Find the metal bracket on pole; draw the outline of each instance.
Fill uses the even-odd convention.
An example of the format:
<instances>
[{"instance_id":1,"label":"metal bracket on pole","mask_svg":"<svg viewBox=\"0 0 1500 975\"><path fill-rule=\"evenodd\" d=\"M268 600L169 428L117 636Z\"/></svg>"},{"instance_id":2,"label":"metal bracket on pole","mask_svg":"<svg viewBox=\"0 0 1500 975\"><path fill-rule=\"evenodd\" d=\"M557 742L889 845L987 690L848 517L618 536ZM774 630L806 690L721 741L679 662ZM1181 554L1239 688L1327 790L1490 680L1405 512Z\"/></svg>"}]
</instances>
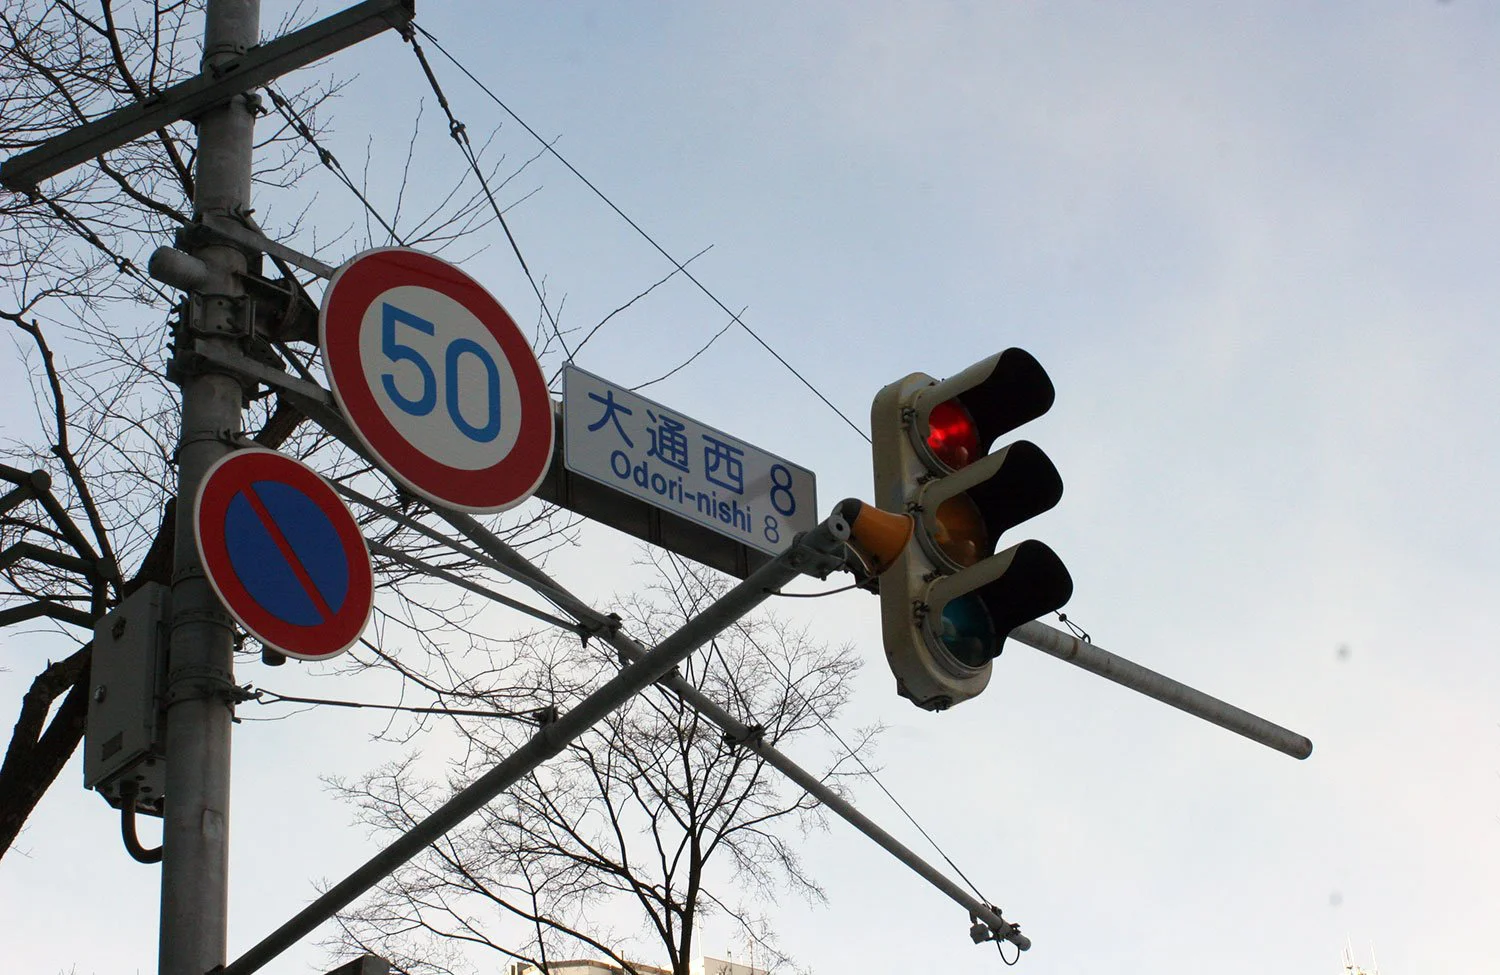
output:
<instances>
[{"instance_id":1,"label":"metal bracket on pole","mask_svg":"<svg viewBox=\"0 0 1500 975\"><path fill-rule=\"evenodd\" d=\"M18 192L35 191L40 182L177 121L190 118L235 96L391 28L404 28L414 17L414 0L367 0L343 11L267 43L250 48L243 56L214 72L206 72L59 135L0 164L0 184Z\"/></svg>"},{"instance_id":2,"label":"metal bracket on pole","mask_svg":"<svg viewBox=\"0 0 1500 975\"><path fill-rule=\"evenodd\" d=\"M208 234L245 248L266 253L326 279L331 278L337 269L269 238L258 229L217 215L209 214L203 218L202 230Z\"/></svg>"}]
</instances>

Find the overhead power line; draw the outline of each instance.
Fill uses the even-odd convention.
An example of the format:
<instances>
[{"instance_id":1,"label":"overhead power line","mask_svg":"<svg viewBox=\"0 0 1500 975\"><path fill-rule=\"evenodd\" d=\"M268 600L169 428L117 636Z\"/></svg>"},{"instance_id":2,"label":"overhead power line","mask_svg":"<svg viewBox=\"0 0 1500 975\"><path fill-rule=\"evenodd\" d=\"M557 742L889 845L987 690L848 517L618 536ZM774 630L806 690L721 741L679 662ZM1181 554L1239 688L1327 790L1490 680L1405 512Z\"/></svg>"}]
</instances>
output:
<instances>
[{"instance_id":1,"label":"overhead power line","mask_svg":"<svg viewBox=\"0 0 1500 975\"><path fill-rule=\"evenodd\" d=\"M466 126L457 119L419 43L411 31L402 34L412 48L435 95L449 122L449 132L476 178L540 304L543 313L569 361L574 357L562 335L556 318L524 257L504 215L489 186L467 134Z\"/></svg>"},{"instance_id":2,"label":"overhead power line","mask_svg":"<svg viewBox=\"0 0 1500 975\"><path fill-rule=\"evenodd\" d=\"M736 324L772 356L865 441L869 443L870 437L841 410L712 291L639 224L627 214L590 180L557 151L554 145L545 139L451 53L443 45L431 32L413 22L412 27L426 39L512 119L541 144L543 148L577 178L690 281Z\"/></svg>"}]
</instances>

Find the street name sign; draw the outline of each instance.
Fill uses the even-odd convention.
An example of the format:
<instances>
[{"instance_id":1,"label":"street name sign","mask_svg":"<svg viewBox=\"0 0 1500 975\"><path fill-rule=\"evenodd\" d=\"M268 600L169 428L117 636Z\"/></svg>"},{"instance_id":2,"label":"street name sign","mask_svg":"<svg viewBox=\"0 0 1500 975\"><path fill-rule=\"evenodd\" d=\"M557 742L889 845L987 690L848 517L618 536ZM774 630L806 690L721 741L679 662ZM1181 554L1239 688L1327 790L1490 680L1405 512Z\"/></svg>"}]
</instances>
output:
<instances>
[{"instance_id":1,"label":"street name sign","mask_svg":"<svg viewBox=\"0 0 1500 975\"><path fill-rule=\"evenodd\" d=\"M327 659L346 651L362 634L373 607L373 574L369 554L354 518L332 487L312 469L275 451L256 448L231 452L212 465L203 479L195 503L193 524L197 546L207 578L227 610L254 638L288 656L309 660Z\"/></svg>"},{"instance_id":2,"label":"street name sign","mask_svg":"<svg viewBox=\"0 0 1500 975\"><path fill-rule=\"evenodd\" d=\"M476 513L502 511L529 498L547 471L554 446L552 404L541 369L527 339L504 308L478 282L453 265L417 250L393 247L364 251L342 266L330 281L319 314L320 343L330 387L356 435L382 467L405 488L440 505Z\"/></svg>"},{"instance_id":3,"label":"street name sign","mask_svg":"<svg viewBox=\"0 0 1500 975\"><path fill-rule=\"evenodd\" d=\"M818 524L814 473L570 364L564 370L564 468L708 528L762 552L777 554L789 547L793 536Z\"/></svg>"}]
</instances>

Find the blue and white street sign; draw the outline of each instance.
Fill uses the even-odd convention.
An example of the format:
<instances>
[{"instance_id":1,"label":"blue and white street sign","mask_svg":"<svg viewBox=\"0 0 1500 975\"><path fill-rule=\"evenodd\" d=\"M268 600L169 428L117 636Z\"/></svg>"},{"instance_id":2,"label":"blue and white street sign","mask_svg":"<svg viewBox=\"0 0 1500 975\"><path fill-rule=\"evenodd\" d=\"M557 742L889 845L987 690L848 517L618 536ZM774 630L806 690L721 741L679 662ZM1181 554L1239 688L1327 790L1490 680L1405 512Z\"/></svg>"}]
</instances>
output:
<instances>
[{"instance_id":1,"label":"blue and white street sign","mask_svg":"<svg viewBox=\"0 0 1500 975\"><path fill-rule=\"evenodd\" d=\"M812 529L818 521L814 473L590 373L570 365L564 369L564 466L570 471L630 495L763 552L775 555L788 547L795 533Z\"/></svg>"}]
</instances>

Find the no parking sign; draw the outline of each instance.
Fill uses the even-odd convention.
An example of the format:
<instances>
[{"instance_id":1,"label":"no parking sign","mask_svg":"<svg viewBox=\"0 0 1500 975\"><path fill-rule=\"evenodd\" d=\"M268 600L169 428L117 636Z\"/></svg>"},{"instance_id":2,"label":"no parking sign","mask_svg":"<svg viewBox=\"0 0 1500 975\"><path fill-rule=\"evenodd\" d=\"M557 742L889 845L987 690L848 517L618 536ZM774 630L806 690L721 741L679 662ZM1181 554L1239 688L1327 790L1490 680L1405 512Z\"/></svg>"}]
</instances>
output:
<instances>
[{"instance_id":1,"label":"no parking sign","mask_svg":"<svg viewBox=\"0 0 1500 975\"><path fill-rule=\"evenodd\" d=\"M367 548L351 513L325 480L305 465L272 450L246 449L230 453L211 466L200 485L194 508L195 537L206 576L228 611L252 636L286 655L307 660L327 659L348 649L362 634L373 607L373 574Z\"/></svg>"},{"instance_id":2,"label":"no parking sign","mask_svg":"<svg viewBox=\"0 0 1500 975\"><path fill-rule=\"evenodd\" d=\"M330 386L356 434L382 466L406 488L438 504L473 512L498 512L521 502L533 493L550 465L554 439L552 402L531 345L503 307L477 282L457 268L431 255L405 248L380 248L357 255L335 273L320 308L320 341Z\"/></svg>"}]
</instances>

